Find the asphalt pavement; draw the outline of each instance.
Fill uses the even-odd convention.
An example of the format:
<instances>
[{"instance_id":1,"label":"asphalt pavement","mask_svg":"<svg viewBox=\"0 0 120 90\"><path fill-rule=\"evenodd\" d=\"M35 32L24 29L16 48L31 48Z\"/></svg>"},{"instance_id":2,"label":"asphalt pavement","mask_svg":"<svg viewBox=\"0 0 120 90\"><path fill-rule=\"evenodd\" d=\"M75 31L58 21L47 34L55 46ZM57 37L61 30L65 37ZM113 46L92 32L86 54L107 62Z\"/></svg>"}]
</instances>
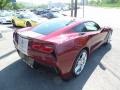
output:
<instances>
[{"instance_id":1,"label":"asphalt pavement","mask_svg":"<svg viewBox=\"0 0 120 90\"><path fill-rule=\"evenodd\" d=\"M85 17L89 18L93 18L100 23L104 22L107 26L107 24L113 28L113 32L111 44L106 46L102 46L91 55L85 67L80 76L76 78L66 82L61 80L59 77L49 70L43 69L39 70L32 69L23 62L18 55L14 47L12 39L12 35L13 31L18 28L14 28L10 25L4 25L0 25L1 30L1 26L5 26L9 29L3 30L2 31L3 38L0 39L0 90L120 90L120 46L119 48L120 42L120 26L118 22L119 22L119 9L111 9L105 8L107 9L91 7L86 7L85 11L86 11ZM78 13L78 17L80 14L82 12ZM109 15L112 13L112 16Z\"/></svg>"}]
</instances>

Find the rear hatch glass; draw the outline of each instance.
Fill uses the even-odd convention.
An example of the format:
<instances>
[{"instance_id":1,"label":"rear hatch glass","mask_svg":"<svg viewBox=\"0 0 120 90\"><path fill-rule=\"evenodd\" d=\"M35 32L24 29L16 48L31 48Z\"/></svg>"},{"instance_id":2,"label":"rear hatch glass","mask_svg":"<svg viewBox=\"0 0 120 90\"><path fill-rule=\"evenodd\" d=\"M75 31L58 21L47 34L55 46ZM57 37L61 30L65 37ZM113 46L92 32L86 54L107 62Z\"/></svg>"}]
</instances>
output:
<instances>
[{"instance_id":1,"label":"rear hatch glass","mask_svg":"<svg viewBox=\"0 0 120 90\"><path fill-rule=\"evenodd\" d=\"M72 23L72 19L53 19L51 20L50 20L46 22L42 23L34 28L33 28L32 32L33 31L40 34L47 35L58 30L59 29L60 29L66 26L71 23Z\"/></svg>"}]
</instances>

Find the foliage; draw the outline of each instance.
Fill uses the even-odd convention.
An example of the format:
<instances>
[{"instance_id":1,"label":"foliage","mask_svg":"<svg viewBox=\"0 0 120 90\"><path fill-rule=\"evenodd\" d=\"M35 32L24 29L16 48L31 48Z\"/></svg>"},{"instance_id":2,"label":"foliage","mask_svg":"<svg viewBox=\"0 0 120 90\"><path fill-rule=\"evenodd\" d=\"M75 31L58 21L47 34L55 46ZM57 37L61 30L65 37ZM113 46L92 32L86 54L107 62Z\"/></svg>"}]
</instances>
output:
<instances>
[{"instance_id":1,"label":"foliage","mask_svg":"<svg viewBox=\"0 0 120 90\"><path fill-rule=\"evenodd\" d=\"M105 3L118 3L120 0L101 0Z\"/></svg>"},{"instance_id":2,"label":"foliage","mask_svg":"<svg viewBox=\"0 0 120 90\"><path fill-rule=\"evenodd\" d=\"M0 9L2 9L8 5L11 1L12 0L0 0Z\"/></svg>"},{"instance_id":3,"label":"foliage","mask_svg":"<svg viewBox=\"0 0 120 90\"><path fill-rule=\"evenodd\" d=\"M11 0L0 0L0 7L1 11L3 9L8 9L6 10L11 9L16 9L14 10L26 8L28 7L24 5L24 3L11 2Z\"/></svg>"},{"instance_id":4,"label":"foliage","mask_svg":"<svg viewBox=\"0 0 120 90\"><path fill-rule=\"evenodd\" d=\"M120 7L120 3L112 3L106 4L108 3L104 3L98 6L103 7Z\"/></svg>"},{"instance_id":5,"label":"foliage","mask_svg":"<svg viewBox=\"0 0 120 90\"><path fill-rule=\"evenodd\" d=\"M89 3L89 5L99 6L108 7L120 7L120 0L90 0Z\"/></svg>"},{"instance_id":6,"label":"foliage","mask_svg":"<svg viewBox=\"0 0 120 90\"><path fill-rule=\"evenodd\" d=\"M3 9L8 9L6 10L11 9L12 9L12 3L8 3Z\"/></svg>"},{"instance_id":7,"label":"foliage","mask_svg":"<svg viewBox=\"0 0 120 90\"><path fill-rule=\"evenodd\" d=\"M14 3L12 4L13 8L11 9L16 9L14 10L25 8L25 5L22 3Z\"/></svg>"}]
</instances>

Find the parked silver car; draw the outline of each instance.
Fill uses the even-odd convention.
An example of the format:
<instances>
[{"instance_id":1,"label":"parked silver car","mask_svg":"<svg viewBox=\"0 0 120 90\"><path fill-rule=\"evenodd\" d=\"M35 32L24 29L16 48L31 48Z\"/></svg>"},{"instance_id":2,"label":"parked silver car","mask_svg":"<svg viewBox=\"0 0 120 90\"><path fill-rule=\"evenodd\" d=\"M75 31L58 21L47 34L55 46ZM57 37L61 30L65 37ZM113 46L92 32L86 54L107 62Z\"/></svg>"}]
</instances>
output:
<instances>
[{"instance_id":1,"label":"parked silver car","mask_svg":"<svg viewBox=\"0 0 120 90\"><path fill-rule=\"evenodd\" d=\"M4 24L7 23L11 23L12 15L12 13L10 12L3 12L1 13L0 14L0 23Z\"/></svg>"}]
</instances>

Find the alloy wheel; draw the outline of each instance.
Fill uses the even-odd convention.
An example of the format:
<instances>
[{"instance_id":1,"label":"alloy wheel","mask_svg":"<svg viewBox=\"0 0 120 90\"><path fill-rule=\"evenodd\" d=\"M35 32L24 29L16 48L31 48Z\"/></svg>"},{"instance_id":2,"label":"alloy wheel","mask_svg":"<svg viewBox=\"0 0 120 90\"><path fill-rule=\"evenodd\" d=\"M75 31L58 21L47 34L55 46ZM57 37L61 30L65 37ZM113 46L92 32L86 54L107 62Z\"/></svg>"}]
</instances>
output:
<instances>
[{"instance_id":1,"label":"alloy wheel","mask_svg":"<svg viewBox=\"0 0 120 90\"><path fill-rule=\"evenodd\" d=\"M82 50L82 51L79 55L76 61L74 69L74 74L78 76L80 74L84 67L86 63L87 59L87 51L86 50Z\"/></svg>"}]
</instances>

